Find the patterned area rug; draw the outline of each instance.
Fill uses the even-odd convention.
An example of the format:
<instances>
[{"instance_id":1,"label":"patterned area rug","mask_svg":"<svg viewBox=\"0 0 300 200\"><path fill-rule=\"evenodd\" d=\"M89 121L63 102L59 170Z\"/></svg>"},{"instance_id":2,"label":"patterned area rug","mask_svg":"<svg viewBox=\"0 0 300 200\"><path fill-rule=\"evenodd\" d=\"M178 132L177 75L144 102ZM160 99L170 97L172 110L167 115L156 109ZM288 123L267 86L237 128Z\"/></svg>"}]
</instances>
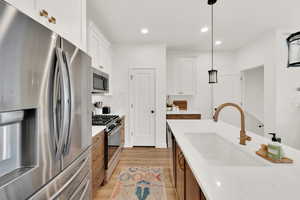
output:
<instances>
[{"instance_id":1,"label":"patterned area rug","mask_svg":"<svg viewBox=\"0 0 300 200\"><path fill-rule=\"evenodd\" d=\"M155 167L147 168L149 167L132 167L130 168L124 168L121 172L119 176L111 197L111 200L166 200L166 193L164 179L163 168Z\"/></svg>"}]
</instances>

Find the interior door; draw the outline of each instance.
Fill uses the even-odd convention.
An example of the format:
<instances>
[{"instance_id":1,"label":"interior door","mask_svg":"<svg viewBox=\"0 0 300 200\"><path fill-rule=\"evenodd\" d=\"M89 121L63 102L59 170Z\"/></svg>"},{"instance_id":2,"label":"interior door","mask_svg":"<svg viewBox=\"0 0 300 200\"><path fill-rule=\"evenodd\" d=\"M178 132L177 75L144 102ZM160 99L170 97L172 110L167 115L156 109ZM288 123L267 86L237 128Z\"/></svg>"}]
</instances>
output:
<instances>
[{"instance_id":1,"label":"interior door","mask_svg":"<svg viewBox=\"0 0 300 200\"><path fill-rule=\"evenodd\" d=\"M132 142L133 146L155 146L155 93L156 89L155 84L155 69L132 69L130 72L130 109L131 133L133 141Z\"/></svg>"}]
</instances>

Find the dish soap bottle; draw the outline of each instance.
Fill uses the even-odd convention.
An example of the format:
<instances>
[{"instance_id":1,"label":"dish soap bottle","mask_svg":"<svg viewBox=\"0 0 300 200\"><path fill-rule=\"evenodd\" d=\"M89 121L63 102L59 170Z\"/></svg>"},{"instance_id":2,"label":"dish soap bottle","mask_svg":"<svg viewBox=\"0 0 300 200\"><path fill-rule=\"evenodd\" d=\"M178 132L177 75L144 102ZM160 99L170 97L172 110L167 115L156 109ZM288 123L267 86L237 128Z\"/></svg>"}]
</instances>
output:
<instances>
[{"instance_id":1,"label":"dish soap bottle","mask_svg":"<svg viewBox=\"0 0 300 200\"><path fill-rule=\"evenodd\" d=\"M269 157L275 160L279 160L283 158L284 156L283 148L282 147L281 142L281 138L277 138L276 135L276 133L268 133L274 137L272 137L272 141L269 145L268 143L268 157Z\"/></svg>"}]
</instances>

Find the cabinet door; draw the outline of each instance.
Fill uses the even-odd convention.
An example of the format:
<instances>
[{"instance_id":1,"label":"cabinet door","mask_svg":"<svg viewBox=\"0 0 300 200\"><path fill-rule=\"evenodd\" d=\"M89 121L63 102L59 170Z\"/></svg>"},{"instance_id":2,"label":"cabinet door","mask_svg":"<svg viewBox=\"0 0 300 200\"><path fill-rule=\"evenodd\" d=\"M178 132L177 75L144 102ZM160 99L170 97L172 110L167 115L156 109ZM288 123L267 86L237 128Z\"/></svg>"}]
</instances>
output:
<instances>
[{"instance_id":1,"label":"cabinet door","mask_svg":"<svg viewBox=\"0 0 300 200\"><path fill-rule=\"evenodd\" d=\"M121 127L121 131L120 129L121 135L121 143L124 147L125 141L125 118L122 118Z\"/></svg>"},{"instance_id":2,"label":"cabinet door","mask_svg":"<svg viewBox=\"0 0 300 200\"><path fill-rule=\"evenodd\" d=\"M185 171L186 176L185 177L185 182L186 200L202 200L201 195L201 191L199 186L198 185L197 181L194 176L188 164L186 164Z\"/></svg>"},{"instance_id":3,"label":"cabinet door","mask_svg":"<svg viewBox=\"0 0 300 200\"><path fill-rule=\"evenodd\" d=\"M35 18L39 15L38 14L35 10L35 0L6 0L7 2L19 10L32 17Z\"/></svg>"},{"instance_id":4,"label":"cabinet door","mask_svg":"<svg viewBox=\"0 0 300 200\"><path fill-rule=\"evenodd\" d=\"M96 68L99 68L99 60L98 62L99 56L99 41L96 33L92 30L90 30L89 37L89 46L88 44L89 53L92 58L92 66Z\"/></svg>"},{"instance_id":5,"label":"cabinet door","mask_svg":"<svg viewBox=\"0 0 300 200\"><path fill-rule=\"evenodd\" d=\"M108 41L101 36L99 39L99 65L101 66L101 70L109 74L111 74L111 60L110 45Z\"/></svg>"},{"instance_id":6,"label":"cabinet door","mask_svg":"<svg viewBox=\"0 0 300 200\"><path fill-rule=\"evenodd\" d=\"M173 58L175 59L169 59L168 62L169 62L168 65L169 66L167 70L167 74L168 80L167 79L168 94L175 95L181 94L180 93L180 88L181 78L179 70L180 69L179 66L180 66L179 61L181 61L177 58Z\"/></svg>"},{"instance_id":7,"label":"cabinet door","mask_svg":"<svg viewBox=\"0 0 300 200\"><path fill-rule=\"evenodd\" d=\"M169 64L168 71L168 94L175 95L194 95L196 92L196 67L197 59L195 58L188 58L179 57L179 58L168 59Z\"/></svg>"},{"instance_id":8,"label":"cabinet door","mask_svg":"<svg viewBox=\"0 0 300 200\"><path fill-rule=\"evenodd\" d=\"M174 164L175 160L175 156L176 158L174 144L175 144L174 141L174 137L170 128L168 124L167 125L167 146L169 154L169 157L170 161L169 159L170 170L171 182L174 187L175 185L175 162Z\"/></svg>"},{"instance_id":9,"label":"cabinet door","mask_svg":"<svg viewBox=\"0 0 300 200\"><path fill-rule=\"evenodd\" d=\"M196 66L195 68L196 60L197 59L191 58L182 58L180 61L180 69L178 69L179 72L181 77L180 80L180 93L184 95L191 95L195 94L196 80L195 72Z\"/></svg>"},{"instance_id":10,"label":"cabinet door","mask_svg":"<svg viewBox=\"0 0 300 200\"><path fill-rule=\"evenodd\" d=\"M92 183L93 195L94 197L96 193L99 186L103 183L105 176L104 148L104 132L102 132L92 138L93 143L92 146Z\"/></svg>"},{"instance_id":11,"label":"cabinet door","mask_svg":"<svg viewBox=\"0 0 300 200\"><path fill-rule=\"evenodd\" d=\"M82 0L50 0L52 1L46 0L39 0L35 3L37 3L37 10L39 11L43 9L47 11L50 17L54 17L56 19L56 23L48 23L47 26L52 30L63 36L66 39L77 45L81 45L82 37L82 25L81 27L82 21Z\"/></svg>"},{"instance_id":12,"label":"cabinet door","mask_svg":"<svg viewBox=\"0 0 300 200\"><path fill-rule=\"evenodd\" d=\"M176 189L178 196L179 200L185 200L185 160L183 154L178 145L176 145Z\"/></svg>"}]
</instances>

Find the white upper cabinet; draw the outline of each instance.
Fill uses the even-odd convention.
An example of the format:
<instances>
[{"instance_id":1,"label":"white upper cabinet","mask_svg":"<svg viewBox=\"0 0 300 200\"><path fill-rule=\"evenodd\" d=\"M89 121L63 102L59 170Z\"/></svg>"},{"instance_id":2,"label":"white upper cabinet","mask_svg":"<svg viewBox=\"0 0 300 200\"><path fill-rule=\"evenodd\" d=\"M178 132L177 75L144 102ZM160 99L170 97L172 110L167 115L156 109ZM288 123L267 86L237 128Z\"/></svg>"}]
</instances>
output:
<instances>
[{"instance_id":1,"label":"white upper cabinet","mask_svg":"<svg viewBox=\"0 0 300 200\"><path fill-rule=\"evenodd\" d=\"M179 57L181 58L176 58L170 61L171 63L168 64L168 94L171 95L192 95L196 94L196 71L197 59L195 58L187 58Z\"/></svg>"},{"instance_id":2,"label":"white upper cabinet","mask_svg":"<svg viewBox=\"0 0 300 200\"><path fill-rule=\"evenodd\" d=\"M112 65L112 58L111 45L110 43L101 32L93 22L89 22L88 35L88 52L89 54L92 58L92 67L96 68L108 74L109 74L109 82L110 80L109 88L109 94L105 94L108 95L112 95Z\"/></svg>"},{"instance_id":3,"label":"white upper cabinet","mask_svg":"<svg viewBox=\"0 0 300 200\"><path fill-rule=\"evenodd\" d=\"M86 0L7 0L7 2L11 4L40 23L57 33L63 37L81 48L85 51L86 45L86 27Z\"/></svg>"},{"instance_id":4,"label":"white upper cabinet","mask_svg":"<svg viewBox=\"0 0 300 200\"><path fill-rule=\"evenodd\" d=\"M102 71L111 75L112 62L111 53L111 46L110 42L106 39L99 29L98 29L92 21L91 23L90 21L88 33L89 31L88 46L88 52L92 58L92 67L96 68Z\"/></svg>"},{"instance_id":5,"label":"white upper cabinet","mask_svg":"<svg viewBox=\"0 0 300 200\"><path fill-rule=\"evenodd\" d=\"M39 12L43 10L48 11L48 23L46 23L46 26L64 37L79 46L81 46L82 38L82 26L81 28L82 20L82 10L81 8L82 0L50 0L52 1L46 0L38 0L36 5Z\"/></svg>"},{"instance_id":6,"label":"white upper cabinet","mask_svg":"<svg viewBox=\"0 0 300 200\"><path fill-rule=\"evenodd\" d=\"M36 12L35 14L35 1L37 0L6 0L7 2L17 8L24 13L32 17L32 18L36 18L38 16Z\"/></svg>"}]
</instances>

